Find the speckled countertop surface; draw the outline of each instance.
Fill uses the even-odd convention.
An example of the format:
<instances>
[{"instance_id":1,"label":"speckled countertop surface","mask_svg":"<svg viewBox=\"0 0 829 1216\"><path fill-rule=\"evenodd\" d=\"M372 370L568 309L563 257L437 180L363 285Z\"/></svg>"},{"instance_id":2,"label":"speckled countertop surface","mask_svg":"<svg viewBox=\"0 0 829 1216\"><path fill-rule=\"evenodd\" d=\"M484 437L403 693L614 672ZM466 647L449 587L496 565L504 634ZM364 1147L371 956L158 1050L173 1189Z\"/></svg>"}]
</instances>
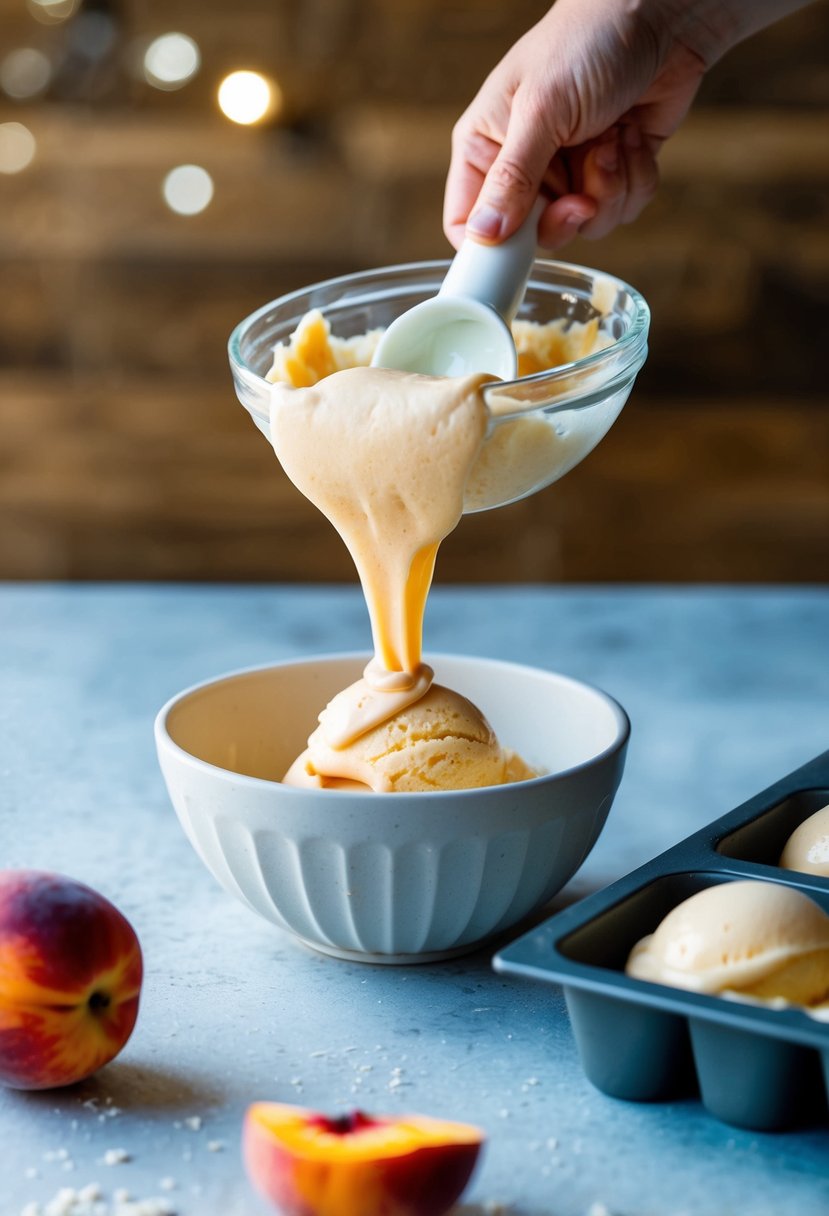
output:
<instances>
[{"instance_id":1,"label":"speckled countertop surface","mask_svg":"<svg viewBox=\"0 0 829 1216\"><path fill-rule=\"evenodd\" d=\"M243 1176L238 1149L241 1116L249 1101L265 1097L329 1110L348 1105L389 1112L413 1110L481 1123L491 1140L462 1210L466 1216L502 1208L516 1216L585 1216L590 1210L627 1216L824 1216L829 1209L829 1128L774 1136L734 1130L711 1119L695 1101L640 1106L610 1100L591 1088L580 1071L560 991L510 982L490 972L488 950L444 964L411 968L365 967L315 955L247 911L217 887L190 848L171 810L155 759L151 727L156 708L181 687L233 668L321 652L366 648L366 613L356 588L4 587L0 593L0 864L62 870L102 890L130 917L142 941L148 970L138 1027L121 1057L92 1080L72 1089L32 1095L0 1090L0 1216L44 1209L61 1188L96 1184L108 1200L121 1188L137 1198L162 1197L181 1216L254 1216L265 1211ZM604 834L567 894L571 896L602 886L829 747L829 591L814 589L568 589L436 588L430 600L426 635L430 649L537 663L604 687L624 704L634 724L627 770ZM109 1166L106 1153L121 1148L129 1159Z\"/></svg>"}]
</instances>

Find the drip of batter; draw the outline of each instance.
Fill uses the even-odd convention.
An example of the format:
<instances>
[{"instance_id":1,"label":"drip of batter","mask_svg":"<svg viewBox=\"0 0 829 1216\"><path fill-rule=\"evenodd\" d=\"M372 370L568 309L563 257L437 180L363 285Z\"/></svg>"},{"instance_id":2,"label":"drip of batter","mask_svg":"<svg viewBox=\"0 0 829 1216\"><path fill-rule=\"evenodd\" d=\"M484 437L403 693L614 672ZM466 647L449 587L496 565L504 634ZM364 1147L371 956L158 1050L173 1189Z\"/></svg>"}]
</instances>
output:
<instances>
[{"instance_id":1,"label":"drip of batter","mask_svg":"<svg viewBox=\"0 0 829 1216\"><path fill-rule=\"evenodd\" d=\"M341 748L422 698L432 683L432 670L422 662L423 617L439 544L461 520L465 483L483 442L488 417L480 390L489 377L481 375L448 379L382 369L352 368L329 375L310 388L296 389L279 383L273 386L270 434L276 454L290 479L336 527L354 560L369 611L375 652L360 681L337 696L320 718L327 745Z\"/></svg>"}]
</instances>

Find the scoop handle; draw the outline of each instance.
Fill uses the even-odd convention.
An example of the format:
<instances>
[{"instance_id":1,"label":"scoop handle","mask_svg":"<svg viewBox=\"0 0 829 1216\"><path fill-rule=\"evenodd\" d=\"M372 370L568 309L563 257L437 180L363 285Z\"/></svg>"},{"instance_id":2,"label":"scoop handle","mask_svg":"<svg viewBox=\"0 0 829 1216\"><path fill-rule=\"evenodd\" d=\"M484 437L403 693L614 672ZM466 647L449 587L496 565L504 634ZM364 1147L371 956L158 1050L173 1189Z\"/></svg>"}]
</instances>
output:
<instances>
[{"instance_id":1,"label":"scoop handle","mask_svg":"<svg viewBox=\"0 0 829 1216\"><path fill-rule=\"evenodd\" d=\"M470 297L490 306L508 323L512 321L523 298L536 250L538 221L548 202L539 196L526 220L509 238L497 245L485 245L467 236L451 264L438 294L453 297Z\"/></svg>"}]
</instances>

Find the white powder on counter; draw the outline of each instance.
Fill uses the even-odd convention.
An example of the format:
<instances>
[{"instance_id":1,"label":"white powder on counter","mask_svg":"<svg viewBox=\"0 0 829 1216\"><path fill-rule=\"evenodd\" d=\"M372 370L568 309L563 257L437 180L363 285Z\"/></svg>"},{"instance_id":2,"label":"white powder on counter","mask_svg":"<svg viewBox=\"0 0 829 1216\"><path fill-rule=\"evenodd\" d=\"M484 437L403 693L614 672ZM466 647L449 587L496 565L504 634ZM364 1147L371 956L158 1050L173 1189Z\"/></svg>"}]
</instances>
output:
<instances>
[{"instance_id":1,"label":"white powder on counter","mask_svg":"<svg viewBox=\"0 0 829 1216\"><path fill-rule=\"evenodd\" d=\"M37 1202L27 1203L18 1216L176 1216L175 1208L167 1201L159 1198L131 1199L125 1190L114 1191L112 1201L107 1201L98 1183L91 1183L79 1189L62 1188L49 1200L42 1204Z\"/></svg>"}]
</instances>

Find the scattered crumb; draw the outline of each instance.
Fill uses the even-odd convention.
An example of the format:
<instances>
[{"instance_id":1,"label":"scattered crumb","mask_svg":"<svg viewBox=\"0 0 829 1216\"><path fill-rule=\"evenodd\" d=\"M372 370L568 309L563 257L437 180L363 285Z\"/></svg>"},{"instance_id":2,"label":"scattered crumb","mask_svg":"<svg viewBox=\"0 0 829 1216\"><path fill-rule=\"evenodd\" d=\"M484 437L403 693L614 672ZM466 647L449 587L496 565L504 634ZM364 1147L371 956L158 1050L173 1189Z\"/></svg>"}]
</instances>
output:
<instances>
[{"instance_id":1,"label":"scattered crumb","mask_svg":"<svg viewBox=\"0 0 829 1216\"><path fill-rule=\"evenodd\" d=\"M177 1187L177 1183L175 1179L169 1176L161 1179L159 1183L160 1189L166 1192L174 1191Z\"/></svg>"},{"instance_id":2,"label":"scattered crumb","mask_svg":"<svg viewBox=\"0 0 829 1216\"><path fill-rule=\"evenodd\" d=\"M219 1140L210 1140L207 1144L207 1151L214 1153L222 1152L225 1146L223 1141Z\"/></svg>"},{"instance_id":3,"label":"scattered crumb","mask_svg":"<svg viewBox=\"0 0 829 1216\"><path fill-rule=\"evenodd\" d=\"M587 1211L586 1216L611 1216L610 1210L603 1202L594 1202Z\"/></svg>"},{"instance_id":4,"label":"scattered crumb","mask_svg":"<svg viewBox=\"0 0 829 1216\"><path fill-rule=\"evenodd\" d=\"M111 1203L106 1200L98 1183L91 1183L79 1189L62 1188L49 1200L42 1204L35 1202L29 1203L20 1211L20 1216L175 1216L175 1210L167 1200L156 1198L132 1200L126 1190L114 1191Z\"/></svg>"},{"instance_id":5,"label":"scattered crumb","mask_svg":"<svg viewBox=\"0 0 829 1216\"><path fill-rule=\"evenodd\" d=\"M64 1161L69 1159L69 1152L64 1146L56 1150L50 1150L43 1153L43 1160L51 1162L56 1161Z\"/></svg>"},{"instance_id":6,"label":"scattered crumb","mask_svg":"<svg viewBox=\"0 0 829 1216\"><path fill-rule=\"evenodd\" d=\"M328 1050L318 1050L310 1053L309 1058L318 1058L323 1057L328 1055Z\"/></svg>"},{"instance_id":7,"label":"scattered crumb","mask_svg":"<svg viewBox=\"0 0 829 1216\"><path fill-rule=\"evenodd\" d=\"M549 1137L546 1142L546 1146L548 1150L553 1151L558 1147L558 1139L554 1137Z\"/></svg>"},{"instance_id":8,"label":"scattered crumb","mask_svg":"<svg viewBox=\"0 0 829 1216\"><path fill-rule=\"evenodd\" d=\"M507 1108L503 1108L498 1111L498 1116L501 1118L507 1118L510 1116L510 1112Z\"/></svg>"},{"instance_id":9,"label":"scattered crumb","mask_svg":"<svg viewBox=\"0 0 829 1216\"><path fill-rule=\"evenodd\" d=\"M106 1151L102 1159L104 1165L113 1166L131 1161L131 1156L124 1148L114 1148Z\"/></svg>"},{"instance_id":10,"label":"scattered crumb","mask_svg":"<svg viewBox=\"0 0 829 1216\"><path fill-rule=\"evenodd\" d=\"M190 1129L194 1131L199 1131L202 1126L202 1118L197 1115L195 1116L190 1116L184 1120L184 1124Z\"/></svg>"}]
</instances>

